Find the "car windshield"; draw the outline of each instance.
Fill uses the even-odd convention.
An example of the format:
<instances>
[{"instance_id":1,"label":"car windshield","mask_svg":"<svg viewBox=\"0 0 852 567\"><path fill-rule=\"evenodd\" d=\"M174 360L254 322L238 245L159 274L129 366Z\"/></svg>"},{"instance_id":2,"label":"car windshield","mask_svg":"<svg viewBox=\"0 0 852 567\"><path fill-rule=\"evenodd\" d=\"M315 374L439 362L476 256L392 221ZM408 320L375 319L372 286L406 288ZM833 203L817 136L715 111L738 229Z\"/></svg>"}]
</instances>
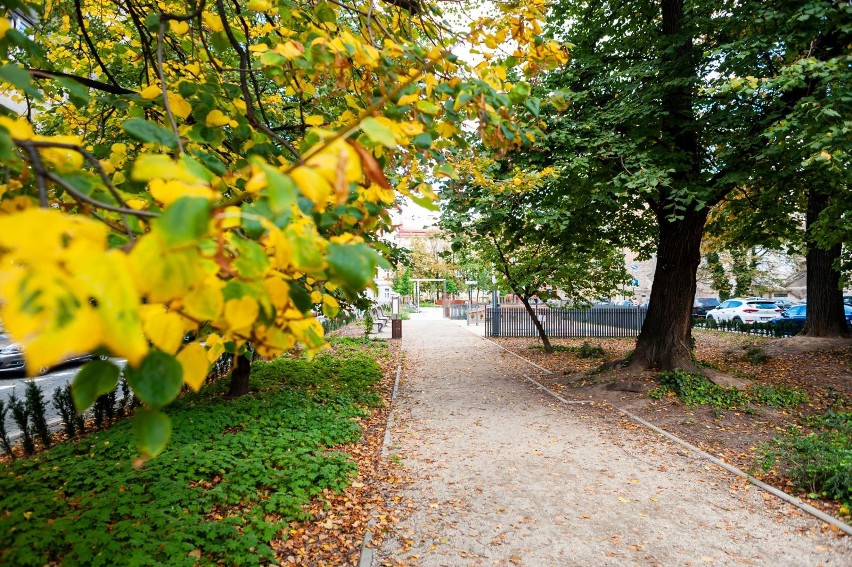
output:
<instances>
[{"instance_id":1,"label":"car windshield","mask_svg":"<svg viewBox=\"0 0 852 567\"><path fill-rule=\"evenodd\" d=\"M777 305L772 302L748 302L749 306L758 308L759 309L777 309Z\"/></svg>"}]
</instances>

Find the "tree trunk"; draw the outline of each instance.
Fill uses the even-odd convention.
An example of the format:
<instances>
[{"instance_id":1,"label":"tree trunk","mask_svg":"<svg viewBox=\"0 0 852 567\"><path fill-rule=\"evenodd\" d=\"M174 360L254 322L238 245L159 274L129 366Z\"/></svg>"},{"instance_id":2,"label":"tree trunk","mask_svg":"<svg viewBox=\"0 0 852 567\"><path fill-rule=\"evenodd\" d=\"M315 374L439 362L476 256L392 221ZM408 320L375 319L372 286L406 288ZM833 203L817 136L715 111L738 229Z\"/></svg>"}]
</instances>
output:
<instances>
[{"instance_id":1,"label":"tree trunk","mask_svg":"<svg viewBox=\"0 0 852 567\"><path fill-rule=\"evenodd\" d=\"M520 295L520 299L531 318L536 329L543 344L544 351L549 354L553 352L553 349L545 330L538 317L536 310L532 308L527 297L524 295Z\"/></svg>"},{"instance_id":2,"label":"tree trunk","mask_svg":"<svg viewBox=\"0 0 852 567\"><path fill-rule=\"evenodd\" d=\"M231 378L229 391L226 397L233 398L239 397L249 393L249 380L251 367L251 363L243 356L235 355L234 360L234 367L231 373Z\"/></svg>"},{"instance_id":3,"label":"tree trunk","mask_svg":"<svg viewBox=\"0 0 852 567\"><path fill-rule=\"evenodd\" d=\"M834 265L841 255L841 243L823 249L815 240L812 230L813 225L829 204L829 197L813 187L808 190L808 206L806 220L806 228L809 246L806 257L807 310L807 322L801 334L814 337L835 337L843 335L845 331L845 320L842 293L840 285L840 274Z\"/></svg>"},{"instance_id":4,"label":"tree trunk","mask_svg":"<svg viewBox=\"0 0 852 567\"><path fill-rule=\"evenodd\" d=\"M630 369L641 370L651 369L665 371L679 368L693 371L697 370L692 359L691 337L692 319L691 312L696 290L696 274L700 259L700 245L707 212L685 212L683 220L667 221L664 212L658 214L660 232L656 266L648 311L631 358Z\"/></svg>"}]
</instances>

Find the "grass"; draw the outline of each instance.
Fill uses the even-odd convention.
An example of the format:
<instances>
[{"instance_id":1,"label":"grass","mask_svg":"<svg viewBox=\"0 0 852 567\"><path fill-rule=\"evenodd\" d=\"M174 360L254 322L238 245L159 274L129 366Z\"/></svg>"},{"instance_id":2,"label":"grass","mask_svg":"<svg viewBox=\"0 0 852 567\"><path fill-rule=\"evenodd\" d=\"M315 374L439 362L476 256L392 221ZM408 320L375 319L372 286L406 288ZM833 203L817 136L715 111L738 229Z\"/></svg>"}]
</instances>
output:
<instances>
[{"instance_id":1,"label":"grass","mask_svg":"<svg viewBox=\"0 0 852 567\"><path fill-rule=\"evenodd\" d=\"M16 461L0 472L0 505L5 512L0 518L0 563L13 565L75 564L111 565L119 558L124 565L256 564L275 561L269 541L284 536L289 522L306 518L305 505L328 489L338 491L346 487L358 471L350 457L334 448L357 440L361 433L355 420L381 401L375 387L382 375L375 358L384 354L383 343L353 339L337 339L334 356L323 355L312 361L285 359L253 364L250 395L227 402L220 398L227 385L224 381L193 395L183 397L167 410L174 423L173 439L162 455L138 468L132 464L136 455L130 421L72 443L64 443L29 459Z\"/></svg>"}]
</instances>

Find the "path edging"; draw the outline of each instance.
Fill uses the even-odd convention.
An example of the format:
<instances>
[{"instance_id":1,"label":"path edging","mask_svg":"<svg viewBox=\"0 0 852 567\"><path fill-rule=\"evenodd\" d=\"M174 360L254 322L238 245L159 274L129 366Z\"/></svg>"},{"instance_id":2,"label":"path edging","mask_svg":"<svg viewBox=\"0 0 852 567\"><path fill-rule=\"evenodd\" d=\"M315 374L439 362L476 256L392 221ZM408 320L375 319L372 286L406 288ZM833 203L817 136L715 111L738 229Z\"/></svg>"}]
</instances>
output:
<instances>
[{"instance_id":1,"label":"path edging","mask_svg":"<svg viewBox=\"0 0 852 567\"><path fill-rule=\"evenodd\" d=\"M371 519L367 524L360 550L358 567L371 567L373 563L375 554L375 550L369 546L372 539L372 534L371 529L376 523L376 519ZM398 364L390 401L389 403L388 416L381 450L380 453L383 458L386 454L391 438L390 433L392 421L392 417L393 403L397 397L400 379L402 371L402 364Z\"/></svg>"}]
</instances>

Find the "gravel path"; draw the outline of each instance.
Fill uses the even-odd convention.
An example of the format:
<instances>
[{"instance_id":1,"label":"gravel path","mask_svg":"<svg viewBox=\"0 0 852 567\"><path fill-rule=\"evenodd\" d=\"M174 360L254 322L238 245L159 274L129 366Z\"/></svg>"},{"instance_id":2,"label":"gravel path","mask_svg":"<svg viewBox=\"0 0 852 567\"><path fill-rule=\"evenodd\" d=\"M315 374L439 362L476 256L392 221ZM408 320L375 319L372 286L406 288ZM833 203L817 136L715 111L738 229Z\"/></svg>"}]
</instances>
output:
<instances>
[{"instance_id":1,"label":"gravel path","mask_svg":"<svg viewBox=\"0 0 852 567\"><path fill-rule=\"evenodd\" d=\"M578 405L566 406L532 386L522 375L535 370L457 324L426 312L403 324L405 368L392 424L389 453L410 471L413 481L401 491L396 512L402 519L377 551L373 565L559 565L852 565L852 540L827 530L824 525L700 458L612 413Z\"/></svg>"}]
</instances>

